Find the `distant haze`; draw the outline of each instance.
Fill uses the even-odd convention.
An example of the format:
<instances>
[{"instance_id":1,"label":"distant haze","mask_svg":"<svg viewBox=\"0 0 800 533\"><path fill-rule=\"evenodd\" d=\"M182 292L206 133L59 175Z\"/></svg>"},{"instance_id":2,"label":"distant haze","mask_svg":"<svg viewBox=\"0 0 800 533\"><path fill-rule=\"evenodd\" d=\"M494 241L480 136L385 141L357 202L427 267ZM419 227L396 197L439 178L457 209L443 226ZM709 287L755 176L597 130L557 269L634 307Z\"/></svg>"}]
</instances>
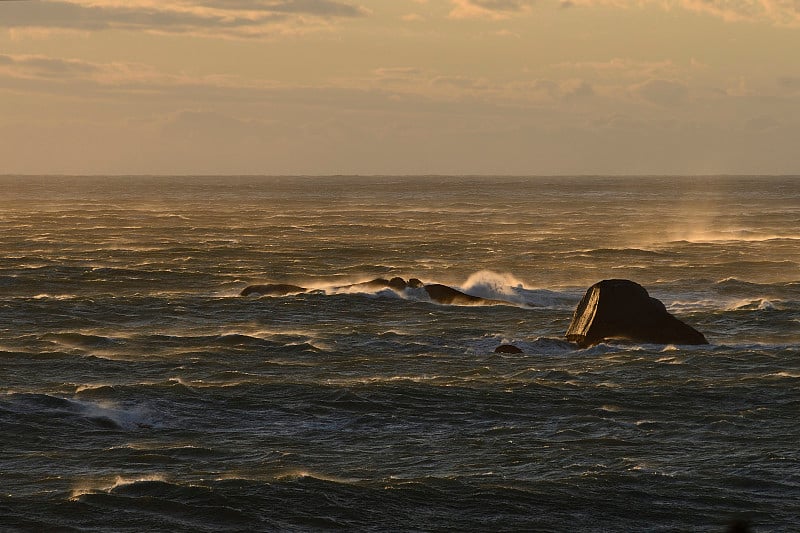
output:
<instances>
[{"instance_id":1,"label":"distant haze","mask_svg":"<svg viewBox=\"0 0 800 533\"><path fill-rule=\"evenodd\" d=\"M142 174L790 174L800 172L800 3L783 0L660 0L490 0L0 0L0 173Z\"/></svg>"}]
</instances>

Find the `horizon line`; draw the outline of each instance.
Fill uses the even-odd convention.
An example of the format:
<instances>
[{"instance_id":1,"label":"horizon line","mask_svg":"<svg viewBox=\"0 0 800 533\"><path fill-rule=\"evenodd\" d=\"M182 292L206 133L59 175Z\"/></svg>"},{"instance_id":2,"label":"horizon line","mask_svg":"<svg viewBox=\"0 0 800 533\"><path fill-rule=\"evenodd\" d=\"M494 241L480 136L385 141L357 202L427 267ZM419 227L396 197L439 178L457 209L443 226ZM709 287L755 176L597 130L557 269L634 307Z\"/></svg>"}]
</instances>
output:
<instances>
[{"instance_id":1,"label":"horizon line","mask_svg":"<svg viewBox=\"0 0 800 533\"><path fill-rule=\"evenodd\" d=\"M425 174L419 173L407 174L381 173L361 174L357 173L311 174L232 173L228 174L222 173L197 174L191 173L56 173L0 173L0 178L21 178L25 177L38 178L217 178L221 177L242 178L679 178L702 177L737 178L780 177L800 177L800 173L702 173L698 174L684 173L602 173L547 174L497 174L483 173L469 174L447 173L435 173Z\"/></svg>"}]
</instances>

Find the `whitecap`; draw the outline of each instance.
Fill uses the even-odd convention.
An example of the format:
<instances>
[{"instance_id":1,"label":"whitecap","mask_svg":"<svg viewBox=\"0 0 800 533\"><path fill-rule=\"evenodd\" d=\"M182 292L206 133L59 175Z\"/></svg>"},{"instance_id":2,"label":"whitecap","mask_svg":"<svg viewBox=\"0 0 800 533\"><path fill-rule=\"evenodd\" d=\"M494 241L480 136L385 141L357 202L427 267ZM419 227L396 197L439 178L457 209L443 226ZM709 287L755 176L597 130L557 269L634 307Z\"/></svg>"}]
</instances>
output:
<instances>
[{"instance_id":1,"label":"whitecap","mask_svg":"<svg viewBox=\"0 0 800 533\"><path fill-rule=\"evenodd\" d=\"M107 420L121 429L129 430L134 429L152 427L155 421L147 409L141 407L123 408L118 407L109 402L100 402L96 403L87 401L82 401L74 400L81 410L81 414L87 418L102 422Z\"/></svg>"},{"instance_id":2,"label":"whitecap","mask_svg":"<svg viewBox=\"0 0 800 533\"><path fill-rule=\"evenodd\" d=\"M516 295L514 291L515 288L524 288L524 284L510 273L500 273L489 270L481 270L470 275L462 287L464 291L468 291L469 294L489 299L498 299L503 296L512 297Z\"/></svg>"},{"instance_id":3,"label":"whitecap","mask_svg":"<svg viewBox=\"0 0 800 533\"><path fill-rule=\"evenodd\" d=\"M764 377L771 378L789 378L796 379L800 378L800 372L796 372L780 371L772 374L768 374Z\"/></svg>"},{"instance_id":4,"label":"whitecap","mask_svg":"<svg viewBox=\"0 0 800 533\"><path fill-rule=\"evenodd\" d=\"M84 480L74 485L70 493L70 500L74 501L85 495L101 493L108 493L117 488L141 482L167 482L166 474L156 473L135 477L114 476L113 480L108 478L98 479Z\"/></svg>"},{"instance_id":5,"label":"whitecap","mask_svg":"<svg viewBox=\"0 0 800 533\"><path fill-rule=\"evenodd\" d=\"M754 298L739 299L729 302L725 309L727 311L771 311L776 310L776 306L781 304L779 302L765 297L758 297Z\"/></svg>"}]
</instances>

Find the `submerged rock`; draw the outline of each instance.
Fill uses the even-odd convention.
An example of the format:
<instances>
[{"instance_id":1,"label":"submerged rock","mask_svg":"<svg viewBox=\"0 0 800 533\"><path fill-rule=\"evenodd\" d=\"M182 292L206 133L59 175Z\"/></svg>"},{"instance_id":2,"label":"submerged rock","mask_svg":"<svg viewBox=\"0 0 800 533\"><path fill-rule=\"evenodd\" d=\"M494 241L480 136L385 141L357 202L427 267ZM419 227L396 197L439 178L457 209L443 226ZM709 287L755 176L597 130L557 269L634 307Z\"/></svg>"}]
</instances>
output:
<instances>
[{"instance_id":1,"label":"submerged rock","mask_svg":"<svg viewBox=\"0 0 800 533\"><path fill-rule=\"evenodd\" d=\"M273 296L281 296L289 294L293 294L307 292L308 289L294 285L284 284L264 284L262 285L251 285L242 290L240 294L242 296L247 296L251 294Z\"/></svg>"},{"instance_id":2,"label":"submerged rock","mask_svg":"<svg viewBox=\"0 0 800 533\"><path fill-rule=\"evenodd\" d=\"M567 340L577 343L581 347L589 347L609 339L625 339L644 343L696 345L708 343L703 334L676 318L668 312L662 302L649 296L644 287L630 280L612 279L599 282L589 288L573 314L572 321L566 333Z\"/></svg>"},{"instance_id":3,"label":"submerged rock","mask_svg":"<svg viewBox=\"0 0 800 533\"><path fill-rule=\"evenodd\" d=\"M494 353L519 354L523 353L523 350L513 345L508 344L504 344L497 347L494 351Z\"/></svg>"}]
</instances>

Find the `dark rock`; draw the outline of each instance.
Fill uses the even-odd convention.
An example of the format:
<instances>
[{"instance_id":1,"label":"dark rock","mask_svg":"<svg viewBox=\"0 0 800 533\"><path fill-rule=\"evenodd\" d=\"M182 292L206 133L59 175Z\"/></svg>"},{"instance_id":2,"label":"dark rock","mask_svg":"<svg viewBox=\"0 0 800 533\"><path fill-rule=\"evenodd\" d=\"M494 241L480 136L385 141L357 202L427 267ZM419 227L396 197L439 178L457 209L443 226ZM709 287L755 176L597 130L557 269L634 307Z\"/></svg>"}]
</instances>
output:
<instances>
[{"instance_id":1,"label":"dark rock","mask_svg":"<svg viewBox=\"0 0 800 533\"><path fill-rule=\"evenodd\" d=\"M581 347L588 347L610 339L618 338L647 343L699 345L708 343L703 334L668 313L663 303L651 297L641 285L629 280L612 279L602 281L589 288L576 309L566 335L568 340L576 343Z\"/></svg>"},{"instance_id":2,"label":"dark rock","mask_svg":"<svg viewBox=\"0 0 800 533\"><path fill-rule=\"evenodd\" d=\"M420 280L416 278L410 278L407 284L408 288L422 288L425 284Z\"/></svg>"},{"instance_id":3,"label":"dark rock","mask_svg":"<svg viewBox=\"0 0 800 533\"><path fill-rule=\"evenodd\" d=\"M430 298L434 301L441 304L464 305L514 305L509 302L500 300L489 299L470 295L448 286L440 284L428 284L423 286Z\"/></svg>"},{"instance_id":4,"label":"dark rock","mask_svg":"<svg viewBox=\"0 0 800 533\"><path fill-rule=\"evenodd\" d=\"M377 278L372 280L343 286L336 287L334 288L338 290L355 288L367 290L375 290L385 288L389 286L390 281L383 278Z\"/></svg>"},{"instance_id":5,"label":"dark rock","mask_svg":"<svg viewBox=\"0 0 800 533\"><path fill-rule=\"evenodd\" d=\"M751 533L751 526L749 521L744 519L736 519L729 524L727 530L726 528L726 533Z\"/></svg>"},{"instance_id":6,"label":"dark rock","mask_svg":"<svg viewBox=\"0 0 800 533\"><path fill-rule=\"evenodd\" d=\"M281 296L291 294L307 292L308 289L294 285L284 284L266 284L262 285L251 285L246 287L240 294L242 296L247 296L252 294L274 296Z\"/></svg>"},{"instance_id":7,"label":"dark rock","mask_svg":"<svg viewBox=\"0 0 800 533\"><path fill-rule=\"evenodd\" d=\"M406 281L400 277L393 277L388 283L388 287L389 287L396 291L401 291L406 289L407 285Z\"/></svg>"},{"instance_id":8,"label":"dark rock","mask_svg":"<svg viewBox=\"0 0 800 533\"><path fill-rule=\"evenodd\" d=\"M504 344L497 347L493 352L497 353L518 354L523 353L523 350L513 345Z\"/></svg>"},{"instance_id":9,"label":"dark rock","mask_svg":"<svg viewBox=\"0 0 800 533\"><path fill-rule=\"evenodd\" d=\"M404 279L399 277L395 277L390 280L387 280L383 278L378 278L368 281L337 287L336 288L337 290L357 288L355 289L372 290L377 290L385 288L390 288L396 291L401 291L405 289L407 285Z\"/></svg>"},{"instance_id":10,"label":"dark rock","mask_svg":"<svg viewBox=\"0 0 800 533\"><path fill-rule=\"evenodd\" d=\"M471 305L486 303L490 301L483 298L469 295L445 285L437 284L424 285L424 289L432 300L442 304Z\"/></svg>"}]
</instances>

